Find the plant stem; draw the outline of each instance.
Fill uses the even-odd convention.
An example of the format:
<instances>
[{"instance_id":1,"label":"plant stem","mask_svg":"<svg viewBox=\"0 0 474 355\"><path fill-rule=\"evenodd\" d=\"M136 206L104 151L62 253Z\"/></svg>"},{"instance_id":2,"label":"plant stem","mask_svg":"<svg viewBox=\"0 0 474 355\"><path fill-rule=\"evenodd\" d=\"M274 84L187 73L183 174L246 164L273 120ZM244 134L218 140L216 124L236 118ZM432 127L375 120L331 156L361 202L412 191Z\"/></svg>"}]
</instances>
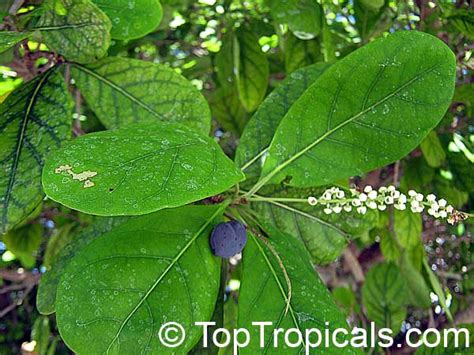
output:
<instances>
[{"instance_id":1,"label":"plant stem","mask_svg":"<svg viewBox=\"0 0 474 355\"><path fill-rule=\"evenodd\" d=\"M242 167L241 168L242 171L246 171L245 170L252 165L266 153L268 149L268 147L267 147L258 154L248 162Z\"/></svg>"}]
</instances>

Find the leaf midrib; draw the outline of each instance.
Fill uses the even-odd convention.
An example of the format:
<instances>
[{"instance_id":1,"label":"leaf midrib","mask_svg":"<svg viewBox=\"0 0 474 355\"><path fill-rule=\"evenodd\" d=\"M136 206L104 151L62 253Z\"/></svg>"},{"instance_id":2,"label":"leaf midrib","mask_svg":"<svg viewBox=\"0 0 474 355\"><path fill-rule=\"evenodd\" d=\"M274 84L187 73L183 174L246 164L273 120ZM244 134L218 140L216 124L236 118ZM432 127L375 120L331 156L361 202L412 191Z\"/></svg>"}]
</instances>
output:
<instances>
[{"instance_id":1,"label":"leaf midrib","mask_svg":"<svg viewBox=\"0 0 474 355\"><path fill-rule=\"evenodd\" d=\"M228 202L224 202L207 220L193 236L186 244L154 282L150 287L143 297L139 301L137 304L122 322L122 323L113 339L111 341L106 350L107 355L108 354L112 346L118 339L123 329L128 322L138 310L160 283L171 269L177 264L180 259L189 248L204 231L221 212L228 206Z\"/></svg>"},{"instance_id":2,"label":"leaf midrib","mask_svg":"<svg viewBox=\"0 0 474 355\"><path fill-rule=\"evenodd\" d=\"M375 103L344 121L340 123L332 129L327 131L316 140L276 167L268 174L259 180L259 182L249 191L249 195L253 195L257 191L277 174L290 164L296 160L330 136L350 123L366 114L393 97L401 91L438 67L437 63L412 78L398 88L387 95Z\"/></svg>"},{"instance_id":3,"label":"leaf midrib","mask_svg":"<svg viewBox=\"0 0 474 355\"><path fill-rule=\"evenodd\" d=\"M285 302L285 306L288 302L288 297L284 290L283 286L281 282L276 273L276 271L270 261L268 257L259 243L255 237L251 234L250 234L254 242L257 246L261 255L262 255L267 265L271 272L271 273L277 284L281 295ZM301 331L299 324L295 316L295 312L292 305L291 300L288 306L288 310L291 315L293 322L297 328Z\"/></svg>"}]
</instances>

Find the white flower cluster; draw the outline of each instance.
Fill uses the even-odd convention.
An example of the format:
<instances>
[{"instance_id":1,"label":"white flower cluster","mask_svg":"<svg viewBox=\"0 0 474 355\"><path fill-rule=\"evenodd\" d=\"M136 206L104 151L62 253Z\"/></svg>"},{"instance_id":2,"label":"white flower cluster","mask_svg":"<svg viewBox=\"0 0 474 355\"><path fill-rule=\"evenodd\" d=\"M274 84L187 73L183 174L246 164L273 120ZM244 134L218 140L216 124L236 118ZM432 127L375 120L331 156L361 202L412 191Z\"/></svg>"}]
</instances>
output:
<instances>
[{"instance_id":1,"label":"white flower cluster","mask_svg":"<svg viewBox=\"0 0 474 355\"><path fill-rule=\"evenodd\" d=\"M364 214L370 209L383 211L387 209L387 206L392 206L396 209L400 210L404 210L408 208L414 213L421 213L426 210L428 214L436 218L447 218L449 223L454 223L465 218L463 213L457 211L443 199L437 200L436 196L432 194L426 196L413 190L408 191L407 195L403 194L393 186L383 186L376 190L371 186L366 185L362 192L355 189L351 189L349 194L337 187L333 187L327 190L318 198L312 196L308 197L308 202L311 206L322 205L326 214L337 213L344 211L349 212L355 209L359 214Z\"/></svg>"}]
</instances>

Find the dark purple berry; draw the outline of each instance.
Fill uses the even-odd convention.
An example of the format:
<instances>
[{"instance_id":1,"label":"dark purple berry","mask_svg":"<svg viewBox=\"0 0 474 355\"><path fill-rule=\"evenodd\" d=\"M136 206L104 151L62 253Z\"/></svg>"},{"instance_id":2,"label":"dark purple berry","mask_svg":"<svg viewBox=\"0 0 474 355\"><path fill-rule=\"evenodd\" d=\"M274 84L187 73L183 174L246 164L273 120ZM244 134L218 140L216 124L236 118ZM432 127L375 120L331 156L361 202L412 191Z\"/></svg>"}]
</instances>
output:
<instances>
[{"instance_id":1,"label":"dark purple berry","mask_svg":"<svg viewBox=\"0 0 474 355\"><path fill-rule=\"evenodd\" d=\"M247 236L245 226L241 223L235 220L229 222L221 223L215 226L210 238L210 243L211 249L214 255L224 258L229 258L241 252L245 246L247 240Z\"/></svg>"}]
</instances>

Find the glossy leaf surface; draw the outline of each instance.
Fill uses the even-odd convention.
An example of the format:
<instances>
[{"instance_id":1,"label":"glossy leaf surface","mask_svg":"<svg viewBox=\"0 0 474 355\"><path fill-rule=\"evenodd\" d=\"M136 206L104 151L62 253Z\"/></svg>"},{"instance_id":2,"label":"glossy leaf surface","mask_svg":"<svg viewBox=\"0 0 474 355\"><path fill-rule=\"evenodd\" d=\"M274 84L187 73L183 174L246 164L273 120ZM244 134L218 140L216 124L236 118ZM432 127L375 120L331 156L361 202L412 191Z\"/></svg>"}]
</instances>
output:
<instances>
[{"instance_id":1,"label":"glossy leaf surface","mask_svg":"<svg viewBox=\"0 0 474 355\"><path fill-rule=\"evenodd\" d=\"M455 59L453 54L443 42L428 34L411 31L395 33L364 46L333 65L317 81L292 107L279 126L271 145L262 173L262 183L269 181L277 183L289 178L288 185L301 187L322 185L363 173L395 161L414 149L443 116L453 95L455 74Z\"/></svg>"},{"instance_id":2,"label":"glossy leaf surface","mask_svg":"<svg viewBox=\"0 0 474 355\"><path fill-rule=\"evenodd\" d=\"M240 288L238 326L250 330L251 342L247 347L240 349L240 353L245 354L267 353L284 354L297 354L304 350L302 346L294 348L286 347L281 335L277 349L273 347L274 341L272 334L274 328L281 328L285 329L296 328L302 331L309 328L325 329L325 322L329 322L330 329L347 327L343 314L334 303L329 292L314 271L309 256L301 242L274 229L269 229L270 237L266 243L251 234L243 256L242 284ZM288 285L278 260L270 250L267 243L277 252L287 272L291 282L292 294L289 306L287 310ZM259 344L260 328L252 325L255 320L273 322L272 326L265 327L264 349ZM338 354L351 354L355 351L348 347L341 349L329 347L324 349L325 353Z\"/></svg>"},{"instance_id":3,"label":"glossy leaf surface","mask_svg":"<svg viewBox=\"0 0 474 355\"><path fill-rule=\"evenodd\" d=\"M111 20L112 24L111 35L112 38L122 40L128 40L143 37L157 28L160 23L163 16L163 11L159 0L136 0L132 1L126 0L92 0Z\"/></svg>"},{"instance_id":4,"label":"glossy leaf surface","mask_svg":"<svg viewBox=\"0 0 474 355\"><path fill-rule=\"evenodd\" d=\"M50 198L67 206L85 213L107 216L145 214L165 208L181 206L225 191L243 179L243 175L225 155L213 139L202 136L180 125L160 123L150 124L134 124L121 129L90 134L77 138L47 160L43 173L43 184L45 192Z\"/></svg>"},{"instance_id":5,"label":"glossy leaf surface","mask_svg":"<svg viewBox=\"0 0 474 355\"><path fill-rule=\"evenodd\" d=\"M212 225L221 217L222 206L189 206L183 208L167 210L133 219L90 243L69 264L62 275L58 289L56 302L58 326L62 337L70 348L76 352L92 354L105 353L127 354L136 353L158 353L162 354L185 353L191 349L202 335L201 329L193 324L197 321L206 321L211 318L219 289L220 259L213 256L210 251L208 238ZM171 320L184 326L186 334L184 343L176 348L165 347L157 335L161 325Z\"/></svg>"},{"instance_id":6,"label":"glossy leaf surface","mask_svg":"<svg viewBox=\"0 0 474 355\"><path fill-rule=\"evenodd\" d=\"M88 245L97 238L111 231L112 229L128 220L128 217L115 217L113 218L101 218L97 220L90 226L86 228L80 233L74 236L74 238L66 245L62 249L58 250L58 254L53 263L47 268L46 272L42 275L37 294L36 304L38 311L42 314L48 315L55 312L55 306L56 294L60 278L66 267L74 256L80 252L84 247Z\"/></svg>"},{"instance_id":7,"label":"glossy leaf surface","mask_svg":"<svg viewBox=\"0 0 474 355\"><path fill-rule=\"evenodd\" d=\"M298 37L304 40L312 39L320 33L321 25L322 9L318 2L311 0L289 0L285 1L277 0L270 0L270 6L272 15L277 22L288 24L289 29Z\"/></svg>"},{"instance_id":8,"label":"glossy leaf surface","mask_svg":"<svg viewBox=\"0 0 474 355\"><path fill-rule=\"evenodd\" d=\"M329 66L328 64L318 63L295 71L268 96L248 123L243 133L237 150L235 159L238 166L243 166L262 154L269 146L279 124L290 108ZM263 158L252 165L244 171L248 179L256 179L260 175Z\"/></svg>"}]
</instances>

